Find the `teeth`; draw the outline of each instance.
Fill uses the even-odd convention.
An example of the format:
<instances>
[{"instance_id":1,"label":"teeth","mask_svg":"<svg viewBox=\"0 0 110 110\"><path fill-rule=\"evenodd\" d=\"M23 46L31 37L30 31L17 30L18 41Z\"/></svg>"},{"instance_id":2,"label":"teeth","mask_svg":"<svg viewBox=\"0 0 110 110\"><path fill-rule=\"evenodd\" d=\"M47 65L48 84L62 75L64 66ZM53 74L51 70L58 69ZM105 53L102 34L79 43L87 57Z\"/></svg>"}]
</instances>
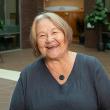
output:
<instances>
[{"instance_id":1,"label":"teeth","mask_svg":"<svg viewBox=\"0 0 110 110\"><path fill-rule=\"evenodd\" d=\"M49 49L58 47L56 46L51 46L46 48L48 48Z\"/></svg>"}]
</instances>

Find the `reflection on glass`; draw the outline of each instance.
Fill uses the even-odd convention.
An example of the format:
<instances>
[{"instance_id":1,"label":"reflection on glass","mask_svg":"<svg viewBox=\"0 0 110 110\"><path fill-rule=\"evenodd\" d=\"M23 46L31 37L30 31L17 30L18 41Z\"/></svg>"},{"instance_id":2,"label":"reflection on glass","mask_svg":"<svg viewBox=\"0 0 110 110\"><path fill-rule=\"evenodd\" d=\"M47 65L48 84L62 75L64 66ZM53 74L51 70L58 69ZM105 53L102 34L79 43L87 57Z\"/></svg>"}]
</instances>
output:
<instances>
[{"instance_id":1,"label":"reflection on glass","mask_svg":"<svg viewBox=\"0 0 110 110\"><path fill-rule=\"evenodd\" d=\"M16 49L20 47L20 36L19 21L19 14L18 9L19 11L18 6L19 8L18 4L19 4L18 2L20 1L16 0L11 0L11 3L10 0L1 0L2 2L2 6L0 3L1 8L0 6L0 11L2 8L2 14L0 16L4 22L3 30L0 30L0 51L9 50Z\"/></svg>"}]
</instances>

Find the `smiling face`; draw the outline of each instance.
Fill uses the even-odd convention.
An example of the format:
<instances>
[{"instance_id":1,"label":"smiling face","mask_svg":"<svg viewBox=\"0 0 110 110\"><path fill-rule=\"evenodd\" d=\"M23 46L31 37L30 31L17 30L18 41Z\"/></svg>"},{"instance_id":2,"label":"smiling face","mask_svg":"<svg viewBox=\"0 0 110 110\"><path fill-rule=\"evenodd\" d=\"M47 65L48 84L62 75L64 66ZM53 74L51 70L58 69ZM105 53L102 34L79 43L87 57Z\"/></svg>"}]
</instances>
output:
<instances>
[{"instance_id":1,"label":"smiling face","mask_svg":"<svg viewBox=\"0 0 110 110\"><path fill-rule=\"evenodd\" d=\"M43 56L47 58L54 59L54 58L58 58L62 57L67 53L68 43L65 37L63 32L57 27L48 19L43 19L39 21L36 28L37 36L37 42L38 48L42 55Z\"/></svg>"}]
</instances>

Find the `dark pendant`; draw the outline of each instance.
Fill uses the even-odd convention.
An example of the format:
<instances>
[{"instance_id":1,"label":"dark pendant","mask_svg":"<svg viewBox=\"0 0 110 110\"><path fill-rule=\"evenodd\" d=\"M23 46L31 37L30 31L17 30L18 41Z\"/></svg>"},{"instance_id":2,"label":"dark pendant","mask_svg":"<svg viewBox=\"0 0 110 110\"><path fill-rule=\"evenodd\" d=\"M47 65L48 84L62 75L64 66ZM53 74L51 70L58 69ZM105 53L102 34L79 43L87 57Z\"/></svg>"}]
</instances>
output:
<instances>
[{"instance_id":1,"label":"dark pendant","mask_svg":"<svg viewBox=\"0 0 110 110\"><path fill-rule=\"evenodd\" d=\"M60 75L59 78L60 80L64 80L65 76L64 78L64 75Z\"/></svg>"}]
</instances>

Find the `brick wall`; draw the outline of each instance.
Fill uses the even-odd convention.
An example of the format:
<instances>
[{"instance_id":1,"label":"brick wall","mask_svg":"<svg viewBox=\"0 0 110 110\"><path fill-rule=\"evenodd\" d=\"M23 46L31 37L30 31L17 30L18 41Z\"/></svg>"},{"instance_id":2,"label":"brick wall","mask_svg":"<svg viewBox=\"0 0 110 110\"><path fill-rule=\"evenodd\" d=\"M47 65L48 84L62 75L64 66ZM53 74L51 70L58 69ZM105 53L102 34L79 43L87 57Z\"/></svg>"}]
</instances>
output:
<instances>
[{"instance_id":1,"label":"brick wall","mask_svg":"<svg viewBox=\"0 0 110 110\"><path fill-rule=\"evenodd\" d=\"M95 29L87 29L85 24L85 33L84 31L85 39L85 46L88 47L96 48L97 47L98 35L98 29L96 26ZM86 7L84 7L85 11L85 15L87 15L90 11L91 13L92 8L93 9L96 2L96 0L85 0L84 6Z\"/></svg>"},{"instance_id":2,"label":"brick wall","mask_svg":"<svg viewBox=\"0 0 110 110\"><path fill-rule=\"evenodd\" d=\"M84 5L85 13L87 14L88 13L93 9L96 2L96 0L84 0Z\"/></svg>"},{"instance_id":3,"label":"brick wall","mask_svg":"<svg viewBox=\"0 0 110 110\"><path fill-rule=\"evenodd\" d=\"M34 18L37 14L43 10L43 0L21 0L21 5L20 3L21 7L21 16L20 14L21 18L21 48L29 48L31 46L30 43L29 37L31 25L32 25L32 22Z\"/></svg>"}]
</instances>

